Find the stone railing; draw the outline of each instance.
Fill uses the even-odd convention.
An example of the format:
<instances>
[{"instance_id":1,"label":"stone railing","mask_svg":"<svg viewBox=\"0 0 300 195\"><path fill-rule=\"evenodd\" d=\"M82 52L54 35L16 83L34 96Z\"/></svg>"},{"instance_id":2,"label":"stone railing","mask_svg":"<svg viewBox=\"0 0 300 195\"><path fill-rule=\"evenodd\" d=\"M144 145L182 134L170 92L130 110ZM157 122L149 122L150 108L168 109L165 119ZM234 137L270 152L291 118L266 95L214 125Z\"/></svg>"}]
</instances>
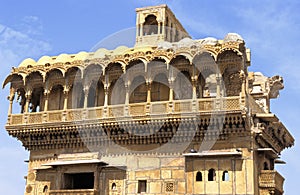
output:
<instances>
[{"instance_id":1,"label":"stone railing","mask_svg":"<svg viewBox=\"0 0 300 195\"><path fill-rule=\"evenodd\" d=\"M274 188L281 192L283 192L283 187L284 179L277 171L271 170L263 170L260 172L259 181L259 186L263 188Z\"/></svg>"},{"instance_id":2,"label":"stone railing","mask_svg":"<svg viewBox=\"0 0 300 195\"><path fill-rule=\"evenodd\" d=\"M38 124L46 123L69 122L87 120L104 119L108 118L125 117L136 117L153 115L170 114L198 113L204 112L225 111L229 111L240 110L240 99L239 95L234 97L218 98L205 98L194 100L189 99L187 100L175 100L171 102L167 101L162 101L147 103L137 103L126 105L112 105L105 107L100 107L73 109L61 110L38 112L34 113L14 114L8 116L8 125Z\"/></svg>"},{"instance_id":3,"label":"stone railing","mask_svg":"<svg viewBox=\"0 0 300 195\"><path fill-rule=\"evenodd\" d=\"M82 189L78 190L51 190L49 193L49 195L96 195L97 193L97 191L93 189Z\"/></svg>"}]
</instances>

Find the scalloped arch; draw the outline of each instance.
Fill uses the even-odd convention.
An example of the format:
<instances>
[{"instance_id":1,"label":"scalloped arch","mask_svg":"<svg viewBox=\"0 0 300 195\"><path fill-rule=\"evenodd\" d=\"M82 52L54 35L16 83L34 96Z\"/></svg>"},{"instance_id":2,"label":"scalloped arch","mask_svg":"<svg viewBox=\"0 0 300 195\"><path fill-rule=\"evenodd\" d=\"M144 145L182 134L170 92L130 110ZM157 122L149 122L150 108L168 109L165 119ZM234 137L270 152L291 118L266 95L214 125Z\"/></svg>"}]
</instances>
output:
<instances>
[{"instance_id":1,"label":"scalloped arch","mask_svg":"<svg viewBox=\"0 0 300 195\"><path fill-rule=\"evenodd\" d=\"M225 47L227 48L224 48L217 53L216 60L219 60L219 57L225 52L232 51L238 55L239 56L243 57L243 53L238 50L239 49L229 47Z\"/></svg>"},{"instance_id":2,"label":"scalloped arch","mask_svg":"<svg viewBox=\"0 0 300 195\"><path fill-rule=\"evenodd\" d=\"M26 74L17 73L13 73L13 74L8 75L5 79L2 84L2 89L4 89L7 84L12 81L14 76L21 76L22 77L23 85L25 85L25 80Z\"/></svg>"},{"instance_id":3,"label":"scalloped arch","mask_svg":"<svg viewBox=\"0 0 300 195\"><path fill-rule=\"evenodd\" d=\"M175 53L173 57L170 61L171 61L177 57L178 56L184 56L190 63L191 64L192 64L193 58L192 54L189 52L182 52L182 51L178 53Z\"/></svg>"}]
</instances>

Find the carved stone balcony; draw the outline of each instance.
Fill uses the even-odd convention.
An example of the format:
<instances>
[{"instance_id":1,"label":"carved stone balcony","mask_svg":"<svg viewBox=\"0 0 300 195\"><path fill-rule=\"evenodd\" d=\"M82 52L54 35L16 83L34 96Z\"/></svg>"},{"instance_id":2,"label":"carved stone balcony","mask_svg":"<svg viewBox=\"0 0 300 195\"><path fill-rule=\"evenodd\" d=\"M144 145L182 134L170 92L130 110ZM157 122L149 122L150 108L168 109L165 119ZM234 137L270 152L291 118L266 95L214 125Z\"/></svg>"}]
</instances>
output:
<instances>
[{"instance_id":1,"label":"carved stone balcony","mask_svg":"<svg viewBox=\"0 0 300 195\"><path fill-rule=\"evenodd\" d=\"M134 117L138 118L159 115L174 115L202 113L211 113L217 111L240 111L240 96L232 96L234 97L218 98L205 98L193 100L176 100L171 102L167 101L163 101L147 103L137 103L126 105L125 104L88 108L71 109L63 110L47 111L32 113L17 114L13 114L8 116L8 121L7 125L11 126L20 125L30 125L47 123L68 122L80 121L84 120L107 119L123 118L130 117Z\"/></svg>"},{"instance_id":2,"label":"carved stone balcony","mask_svg":"<svg viewBox=\"0 0 300 195\"><path fill-rule=\"evenodd\" d=\"M49 193L49 195L96 195L97 193L97 191L93 189L82 189L78 190L51 190Z\"/></svg>"},{"instance_id":3,"label":"carved stone balcony","mask_svg":"<svg viewBox=\"0 0 300 195\"><path fill-rule=\"evenodd\" d=\"M279 193L283 193L283 187L284 179L277 171L271 170L262 170L259 177L259 185L262 189L263 188L270 190L275 190L281 192Z\"/></svg>"}]
</instances>

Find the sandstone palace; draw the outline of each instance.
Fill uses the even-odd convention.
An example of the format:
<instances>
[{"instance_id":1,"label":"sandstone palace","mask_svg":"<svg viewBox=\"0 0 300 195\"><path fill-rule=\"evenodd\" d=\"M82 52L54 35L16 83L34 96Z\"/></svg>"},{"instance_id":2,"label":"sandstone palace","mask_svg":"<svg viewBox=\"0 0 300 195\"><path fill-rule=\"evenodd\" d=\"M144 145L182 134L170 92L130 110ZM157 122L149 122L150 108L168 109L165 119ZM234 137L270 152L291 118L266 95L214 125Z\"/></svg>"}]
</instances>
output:
<instances>
[{"instance_id":1,"label":"sandstone palace","mask_svg":"<svg viewBox=\"0 0 300 195\"><path fill-rule=\"evenodd\" d=\"M282 195L284 179L275 169L275 164L284 163L280 158L280 153L286 148L293 146L295 140L280 120L270 110L270 100L278 97L279 90L283 89L283 79L279 76L267 77L258 72L249 72L247 68L251 65L250 52L241 36L235 33L228 33L221 41L214 38L192 39L171 11L166 5L137 8L135 45L130 48L121 45L113 50L100 48L93 52L82 52L75 54L61 54L57 56L44 56L37 60L26 59L7 76L2 86L10 85L8 117L6 128L8 134L19 140L30 153L28 161L28 173L26 177L25 195L164 195L169 194L186 195L241 194L256 195Z\"/></svg>"}]
</instances>

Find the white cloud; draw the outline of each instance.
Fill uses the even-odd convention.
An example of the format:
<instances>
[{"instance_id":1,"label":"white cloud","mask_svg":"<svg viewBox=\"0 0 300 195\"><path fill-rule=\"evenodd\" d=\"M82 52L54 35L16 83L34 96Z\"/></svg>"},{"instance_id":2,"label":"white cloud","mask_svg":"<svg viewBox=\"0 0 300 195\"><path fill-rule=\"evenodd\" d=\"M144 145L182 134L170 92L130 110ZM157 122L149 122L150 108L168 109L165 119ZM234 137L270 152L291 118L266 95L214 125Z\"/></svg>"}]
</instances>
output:
<instances>
[{"instance_id":1,"label":"white cloud","mask_svg":"<svg viewBox=\"0 0 300 195\"><path fill-rule=\"evenodd\" d=\"M37 58L51 50L51 45L45 41L37 39L30 29L36 29L36 24L32 22L32 26L28 25L26 32L21 32L6 26L0 24L0 83L2 83L9 72L12 66L17 66L25 58L30 57ZM26 174L27 165L24 163L24 159L28 158L26 153L22 148L21 144L15 138L9 137L5 131L1 131L0 134L1 139L0 146L1 161L0 162L0 170L1 174L0 181L0 194L11 194L15 195L24 193L25 181L23 178ZM6 110L8 107L8 102L6 98L8 94L8 87L4 90L0 90L0 103L2 111L0 113L0 127L4 128L7 117ZM38 18L30 17L25 20L32 21L36 20Z\"/></svg>"}]
</instances>

